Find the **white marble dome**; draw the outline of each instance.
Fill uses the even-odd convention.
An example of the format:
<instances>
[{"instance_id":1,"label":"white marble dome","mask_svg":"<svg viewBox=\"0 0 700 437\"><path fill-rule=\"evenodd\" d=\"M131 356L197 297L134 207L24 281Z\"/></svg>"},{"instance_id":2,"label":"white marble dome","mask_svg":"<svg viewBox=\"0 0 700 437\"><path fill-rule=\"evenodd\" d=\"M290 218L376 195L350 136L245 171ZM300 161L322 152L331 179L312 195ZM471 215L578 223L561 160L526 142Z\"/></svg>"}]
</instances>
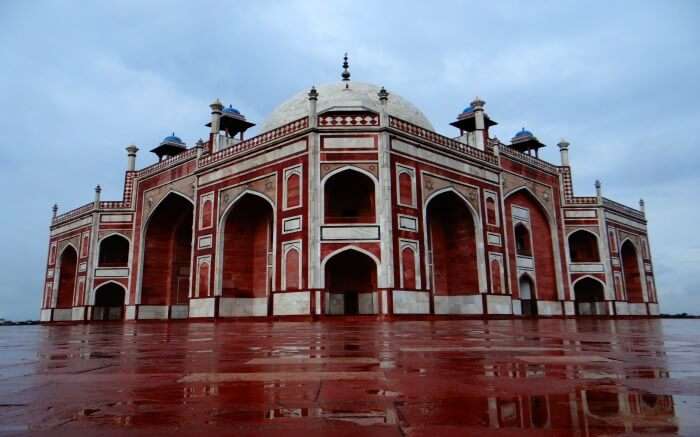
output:
<instances>
[{"instance_id":1,"label":"white marble dome","mask_svg":"<svg viewBox=\"0 0 700 437\"><path fill-rule=\"evenodd\" d=\"M376 112L380 112L380 103L377 94L382 88L372 84L350 81L346 89L346 82L324 84L316 87L318 93L317 108L318 113L324 112L332 108L337 109L354 109L363 107ZM268 131L308 115L308 90L298 93L275 108L261 126L261 132ZM402 97L387 90L389 94L387 108L389 114L396 117L432 131L435 129L424 114L419 109Z\"/></svg>"}]
</instances>

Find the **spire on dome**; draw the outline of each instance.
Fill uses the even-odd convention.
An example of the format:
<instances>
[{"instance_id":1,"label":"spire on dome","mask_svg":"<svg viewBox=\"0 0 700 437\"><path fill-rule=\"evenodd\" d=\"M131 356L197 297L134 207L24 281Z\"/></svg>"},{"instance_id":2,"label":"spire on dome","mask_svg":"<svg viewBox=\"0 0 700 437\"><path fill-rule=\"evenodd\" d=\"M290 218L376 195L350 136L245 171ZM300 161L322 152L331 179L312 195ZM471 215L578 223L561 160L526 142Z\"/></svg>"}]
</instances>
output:
<instances>
[{"instance_id":1,"label":"spire on dome","mask_svg":"<svg viewBox=\"0 0 700 437\"><path fill-rule=\"evenodd\" d=\"M349 71L349 67L347 51L344 56L344 61L342 67L343 67L343 71L341 75L343 83L344 82L349 82L350 80L351 75ZM346 84L345 88L349 87L347 83Z\"/></svg>"}]
</instances>

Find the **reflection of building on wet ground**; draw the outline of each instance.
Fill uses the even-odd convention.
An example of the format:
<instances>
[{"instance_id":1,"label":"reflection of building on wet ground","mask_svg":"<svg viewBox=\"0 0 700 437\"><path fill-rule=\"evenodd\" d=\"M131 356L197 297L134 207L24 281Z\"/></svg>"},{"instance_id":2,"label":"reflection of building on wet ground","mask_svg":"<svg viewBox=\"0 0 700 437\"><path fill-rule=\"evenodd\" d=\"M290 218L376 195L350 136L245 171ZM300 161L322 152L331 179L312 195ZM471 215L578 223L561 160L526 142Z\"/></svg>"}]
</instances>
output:
<instances>
[{"instance_id":1,"label":"reflection of building on wet ground","mask_svg":"<svg viewBox=\"0 0 700 437\"><path fill-rule=\"evenodd\" d=\"M239 111L216 100L211 106L209 138L189 148L173 132L152 150L161 160L156 164L136 170L136 146L130 146L122 201L102 201L97 187L95 201L52 218L41 320L45 321L210 318L257 316L349 314L427 314L541 316L605 315L616 316L659 314L644 210L627 207L604 197L598 182L595 196L575 196L566 140L558 143L562 161L557 165L539 159L539 149L545 146L532 132L522 129L506 145L490 133L496 123L484 109L485 102L475 98L452 124L460 133L455 139L439 135L421 111L400 96L374 86L345 79L303 92L278 106L262 125L262 134L245 140L244 133L253 125Z\"/></svg>"},{"instance_id":2,"label":"reflection of building on wet ground","mask_svg":"<svg viewBox=\"0 0 700 437\"><path fill-rule=\"evenodd\" d=\"M123 324L115 323L6 328L0 332L0 344L6 345L8 353L0 355L0 366L3 370L3 397L9 399L0 411L0 428L22 424L35 431L75 435L78 430L146 432L159 435L169 428L188 436L206 430L215 435L235 430L236 435L352 435L494 435L567 435L590 436L638 433L646 435L697 435L700 430L700 405L680 410L675 396L698 399L700 386L685 375L696 375L700 364L693 326L687 321L578 319L574 320L492 320L380 321L365 318L363 324L345 316L316 322L154 323Z\"/></svg>"}]
</instances>

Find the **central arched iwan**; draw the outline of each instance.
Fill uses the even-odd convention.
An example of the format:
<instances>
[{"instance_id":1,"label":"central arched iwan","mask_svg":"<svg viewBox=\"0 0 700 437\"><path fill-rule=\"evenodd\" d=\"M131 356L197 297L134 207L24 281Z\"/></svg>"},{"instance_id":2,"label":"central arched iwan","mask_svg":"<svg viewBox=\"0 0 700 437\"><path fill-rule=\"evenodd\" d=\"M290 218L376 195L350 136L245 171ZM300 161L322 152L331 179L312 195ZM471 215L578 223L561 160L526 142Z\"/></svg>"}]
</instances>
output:
<instances>
[{"instance_id":1,"label":"central arched iwan","mask_svg":"<svg viewBox=\"0 0 700 437\"><path fill-rule=\"evenodd\" d=\"M431 281L434 295L462 295L479 293L479 286L475 222L471 212L465 201L451 190L437 195L429 201L426 211L429 251L429 257L431 261Z\"/></svg>"},{"instance_id":2,"label":"central arched iwan","mask_svg":"<svg viewBox=\"0 0 700 437\"><path fill-rule=\"evenodd\" d=\"M507 242L509 251L510 265L517 266L516 253L534 258L535 274L535 281L537 285L537 300L557 300L557 295L555 263L551 229L547 215L540 203L526 190L519 190L507 197L505 202L506 214L506 222L509 235ZM513 205L529 211L529 239L532 243L532 247L528 247L529 242L521 241L517 242L512 214ZM513 283L518 283L517 269L511 269L511 275ZM517 237L524 238L520 233Z\"/></svg>"},{"instance_id":3,"label":"central arched iwan","mask_svg":"<svg viewBox=\"0 0 700 437\"><path fill-rule=\"evenodd\" d=\"M191 253L193 218L193 204L180 195L171 193L158 205L148 221L145 231L143 273L141 303L148 305L163 305L186 304L188 300L191 259Z\"/></svg>"},{"instance_id":4,"label":"central arched iwan","mask_svg":"<svg viewBox=\"0 0 700 437\"><path fill-rule=\"evenodd\" d=\"M247 193L242 196L231 208L226 215L223 230L223 258L221 276L222 295L226 297L243 297L247 298L267 296L271 286L271 270L273 230L273 211L269 202L259 196Z\"/></svg>"}]
</instances>

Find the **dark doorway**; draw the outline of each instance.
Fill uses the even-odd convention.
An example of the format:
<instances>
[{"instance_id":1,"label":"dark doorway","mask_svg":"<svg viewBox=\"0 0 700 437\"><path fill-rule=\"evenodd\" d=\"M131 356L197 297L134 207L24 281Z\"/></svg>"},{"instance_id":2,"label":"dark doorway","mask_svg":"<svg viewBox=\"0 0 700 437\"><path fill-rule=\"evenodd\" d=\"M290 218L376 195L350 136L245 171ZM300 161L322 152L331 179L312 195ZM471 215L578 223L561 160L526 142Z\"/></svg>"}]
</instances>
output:
<instances>
[{"instance_id":1,"label":"dark doorway","mask_svg":"<svg viewBox=\"0 0 700 437\"><path fill-rule=\"evenodd\" d=\"M600 315L605 314L604 299L604 291L603 286L598 280L587 277L576 282L574 289L576 308L576 315Z\"/></svg>"},{"instance_id":2,"label":"dark doorway","mask_svg":"<svg viewBox=\"0 0 700 437\"><path fill-rule=\"evenodd\" d=\"M534 285L532 280L526 273L520 277L519 284L519 289L521 302L522 314L524 316L528 316L533 317L538 315L537 304Z\"/></svg>"},{"instance_id":3,"label":"dark doorway","mask_svg":"<svg viewBox=\"0 0 700 437\"><path fill-rule=\"evenodd\" d=\"M95 302L93 310L93 320L122 320L123 314L125 292L123 287L115 283L111 282L101 286L96 290L95 297Z\"/></svg>"},{"instance_id":4,"label":"dark doorway","mask_svg":"<svg viewBox=\"0 0 700 437\"><path fill-rule=\"evenodd\" d=\"M358 294L355 292L347 292L343 294L344 302L344 314L349 315L355 315L359 314L359 303Z\"/></svg>"},{"instance_id":5,"label":"dark doorway","mask_svg":"<svg viewBox=\"0 0 700 437\"><path fill-rule=\"evenodd\" d=\"M325 265L325 281L328 300L325 313L330 314L371 314L376 312L376 292L377 282L376 264L372 258L359 251L351 249L332 256Z\"/></svg>"}]
</instances>

